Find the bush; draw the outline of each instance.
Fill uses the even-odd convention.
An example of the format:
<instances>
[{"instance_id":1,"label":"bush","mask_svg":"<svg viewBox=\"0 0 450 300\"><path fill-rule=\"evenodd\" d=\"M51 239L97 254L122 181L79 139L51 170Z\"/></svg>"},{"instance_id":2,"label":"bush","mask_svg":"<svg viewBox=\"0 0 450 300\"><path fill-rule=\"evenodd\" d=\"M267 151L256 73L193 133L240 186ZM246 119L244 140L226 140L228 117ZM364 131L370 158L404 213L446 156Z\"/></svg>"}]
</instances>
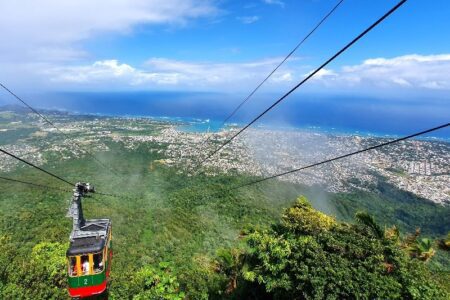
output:
<instances>
[{"instance_id":1,"label":"bush","mask_svg":"<svg viewBox=\"0 0 450 300\"><path fill-rule=\"evenodd\" d=\"M299 198L294 206L286 210L281 223L270 230L250 233L246 238L246 243L249 248L246 252L241 274L245 282L258 286L261 293L257 298L281 299L350 299L358 298L367 299L448 299L448 295L433 282L424 262L412 258L400 246L397 240L386 238L371 216L360 212L357 224L341 223L313 209L305 198Z\"/></svg>"}]
</instances>

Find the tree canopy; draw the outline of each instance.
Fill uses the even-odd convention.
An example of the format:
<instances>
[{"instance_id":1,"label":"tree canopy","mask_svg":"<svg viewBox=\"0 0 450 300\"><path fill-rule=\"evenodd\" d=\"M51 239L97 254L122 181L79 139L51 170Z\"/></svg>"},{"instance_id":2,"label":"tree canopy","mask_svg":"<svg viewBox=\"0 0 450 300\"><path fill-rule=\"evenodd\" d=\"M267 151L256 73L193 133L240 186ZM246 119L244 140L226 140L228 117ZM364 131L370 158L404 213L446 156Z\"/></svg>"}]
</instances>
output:
<instances>
[{"instance_id":1,"label":"tree canopy","mask_svg":"<svg viewBox=\"0 0 450 300\"><path fill-rule=\"evenodd\" d=\"M241 296L263 299L435 299L448 299L448 295L437 285L432 280L424 262L402 247L398 239L386 234L375 222L371 216L365 213L356 214L357 222L354 224L340 222L314 209L305 197L300 197L295 204L284 212L281 222L268 230L249 232L245 239L247 249L244 255L240 283L247 287L240 290Z\"/></svg>"},{"instance_id":2,"label":"tree canopy","mask_svg":"<svg viewBox=\"0 0 450 300\"><path fill-rule=\"evenodd\" d=\"M111 277L109 299L313 299L449 299L448 285L445 281L445 274L434 278L428 267L438 248L448 252L448 237L435 242L427 238L421 238L419 230L410 235L402 236L397 226L382 229L371 215L361 212L356 214L354 223L343 222L314 209L305 197L300 197L293 206L285 209L278 222L270 226L250 226L242 232L241 242L217 251L215 256L198 252L191 258L194 263L167 260L171 263L152 259L148 256L142 256L140 261L127 269L117 263ZM0 299L67 299L66 284L66 243L45 241L23 245L13 240L11 235L0 235ZM130 263L137 261L130 258Z\"/></svg>"}]
</instances>

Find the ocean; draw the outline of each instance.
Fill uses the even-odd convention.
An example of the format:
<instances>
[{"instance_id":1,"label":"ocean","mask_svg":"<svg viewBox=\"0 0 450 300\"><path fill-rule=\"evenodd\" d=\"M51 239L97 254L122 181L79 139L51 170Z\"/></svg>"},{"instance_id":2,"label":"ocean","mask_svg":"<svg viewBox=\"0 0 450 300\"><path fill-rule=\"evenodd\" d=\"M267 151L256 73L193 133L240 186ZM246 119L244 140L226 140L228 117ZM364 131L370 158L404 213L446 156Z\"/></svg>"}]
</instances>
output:
<instances>
[{"instance_id":1,"label":"ocean","mask_svg":"<svg viewBox=\"0 0 450 300\"><path fill-rule=\"evenodd\" d=\"M288 130L298 128L340 133L382 136L396 136L409 134L442 124L450 122L450 99L429 99L421 98L395 99L372 98L352 96L334 96L295 94L288 98L253 125ZM33 105L40 108L66 110L79 113L98 114L114 116L136 116L170 118L188 123L181 128L188 131L219 131L222 127L222 122L245 96L237 94L170 92L113 92L109 93L91 92L62 92L58 93L33 95L26 98ZM252 98L228 123L242 125L251 120L275 100L278 95L268 94ZM450 129L447 128L429 135L442 139L450 139Z\"/></svg>"}]
</instances>

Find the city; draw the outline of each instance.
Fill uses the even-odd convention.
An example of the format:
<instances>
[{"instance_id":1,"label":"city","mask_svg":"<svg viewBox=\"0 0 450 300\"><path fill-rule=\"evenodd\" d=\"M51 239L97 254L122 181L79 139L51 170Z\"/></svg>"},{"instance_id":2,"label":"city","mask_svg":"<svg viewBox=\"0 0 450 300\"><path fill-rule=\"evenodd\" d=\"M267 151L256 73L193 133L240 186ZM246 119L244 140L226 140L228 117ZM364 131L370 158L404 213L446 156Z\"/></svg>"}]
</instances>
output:
<instances>
[{"instance_id":1,"label":"city","mask_svg":"<svg viewBox=\"0 0 450 300\"><path fill-rule=\"evenodd\" d=\"M52 117L58 120L59 132L31 115L20 116L21 120L7 123L0 134L24 128L33 129L28 136L22 137L13 143L4 145L5 149L38 165L44 164L48 158L66 160L87 155L72 143L86 146L92 152L108 151L110 142L119 143L131 151L142 145L148 146L149 151L159 153L162 158L156 162L177 168L178 172L190 176L203 172L211 176L219 174L244 174L264 177L298 168L330 158L366 148L387 141L389 137L382 137L333 134L309 130L269 130L265 128L250 129L209 159L205 157L239 129L234 127L215 133L199 133L182 130L185 123L147 118L118 118L87 116L76 116L55 113ZM436 203L450 204L450 146L447 142L432 140L409 140L338 161L280 177L279 180L308 185L318 185L330 192L346 192L356 189L368 190L380 177L399 188ZM10 171L20 164L2 154L0 158L0 171Z\"/></svg>"}]
</instances>

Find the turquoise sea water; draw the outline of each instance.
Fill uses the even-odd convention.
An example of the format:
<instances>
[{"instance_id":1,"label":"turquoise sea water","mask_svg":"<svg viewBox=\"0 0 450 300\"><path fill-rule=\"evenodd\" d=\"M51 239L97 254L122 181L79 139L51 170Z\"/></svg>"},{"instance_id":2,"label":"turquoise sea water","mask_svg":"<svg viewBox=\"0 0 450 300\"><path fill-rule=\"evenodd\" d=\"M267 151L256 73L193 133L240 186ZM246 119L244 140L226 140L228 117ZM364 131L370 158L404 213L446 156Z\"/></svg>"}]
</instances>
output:
<instances>
[{"instance_id":1,"label":"turquoise sea water","mask_svg":"<svg viewBox=\"0 0 450 300\"><path fill-rule=\"evenodd\" d=\"M323 96L300 94L295 94L269 112L251 127L272 128L282 130L314 130L327 133L342 134L353 134L369 136L403 136L450 122L450 100L445 97L438 99L408 97L404 99L372 98L349 96ZM83 114L97 114L113 116L135 116L148 117L180 123L179 130L195 132L217 131L222 129L222 122L242 99L242 95L209 93L163 92L135 92L87 93L60 93L56 94L26 97L37 101L30 103L36 107L51 109L63 109L69 111L77 111ZM251 120L272 103L277 95L256 96L242 107L227 126L232 124L243 125ZM450 127L427 135L446 140L450 140Z\"/></svg>"},{"instance_id":2,"label":"turquoise sea water","mask_svg":"<svg viewBox=\"0 0 450 300\"><path fill-rule=\"evenodd\" d=\"M291 126L261 125L254 127L257 129L262 129L282 131L300 131L315 132L323 134L328 134L340 136L355 136L370 137L393 138L391 139L402 137L402 135L396 134L387 134L382 132L364 131L341 128L313 126L299 126L295 127ZM186 132L196 132L200 133L211 132L217 132L234 127L242 127L246 125L242 123L229 123L223 124L223 121L206 119L192 118L168 117L152 117L150 118L164 121L164 120L180 124L176 129ZM418 137L418 139L429 140L436 140L450 142L450 138L446 137L429 135L431 136Z\"/></svg>"}]
</instances>

